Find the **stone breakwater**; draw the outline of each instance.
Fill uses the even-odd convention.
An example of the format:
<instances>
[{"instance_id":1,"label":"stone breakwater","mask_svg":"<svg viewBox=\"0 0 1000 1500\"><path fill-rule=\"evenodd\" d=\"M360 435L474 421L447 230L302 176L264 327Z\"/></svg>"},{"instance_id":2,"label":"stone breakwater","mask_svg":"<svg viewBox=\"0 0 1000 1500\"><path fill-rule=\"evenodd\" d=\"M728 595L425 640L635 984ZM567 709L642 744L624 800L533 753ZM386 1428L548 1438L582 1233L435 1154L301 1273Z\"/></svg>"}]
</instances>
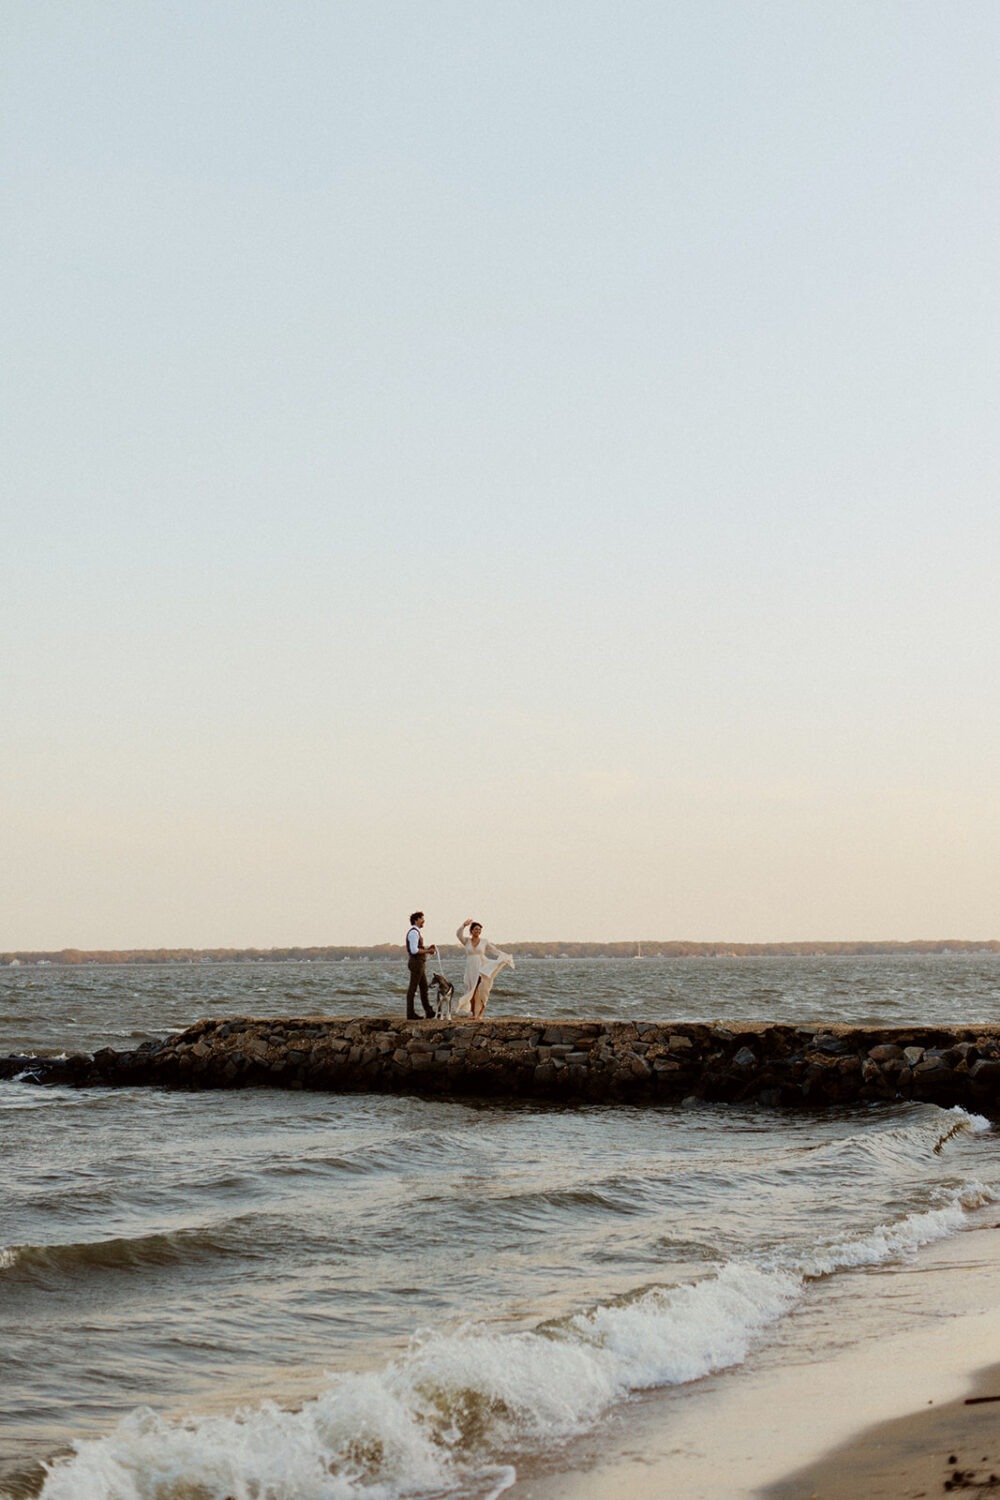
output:
<instances>
[{"instance_id":1,"label":"stone breakwater","mask_svg":"<svg viewBox=\"0 0 1000 1500\"><path fill-rule=\"evenodd\" d=\"M236 1018L201 1021L184 1031L125 1052L105 1048L91 1056L15 1056L0 1060L0 1078L74 1086L157 1086L188 1089L260 1087L585 1101L658 1102L757 1102L764 1106L809 1108L912 1099L964 1107L1000 1117L1000 1028L909 1028L809 1027L774 1024L666 1024L557 1020L417 1021L389 1018L335 1019Z\"/></svg>"}]
</instances>

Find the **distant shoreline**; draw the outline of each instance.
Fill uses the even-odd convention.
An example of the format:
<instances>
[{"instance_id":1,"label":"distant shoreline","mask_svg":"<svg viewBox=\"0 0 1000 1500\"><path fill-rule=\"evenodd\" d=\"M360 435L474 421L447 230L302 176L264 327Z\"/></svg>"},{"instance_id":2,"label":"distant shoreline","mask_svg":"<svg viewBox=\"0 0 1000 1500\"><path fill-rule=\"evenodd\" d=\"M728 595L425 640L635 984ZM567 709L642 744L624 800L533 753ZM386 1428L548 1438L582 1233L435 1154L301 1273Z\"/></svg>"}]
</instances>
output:
<instances>
[{"instance_id":1,"label":"distant shoreline","mask_svg":"<svg viewBox=\"0 0 1000 1500\"><path fill-rule=\"evenodd\" d=\"M679 940L610 942L504 942L504 946L522 957L551 958L612 958L616 959L817 956L875 957L879 956L957 954L1000 955L1000 940L942 940L755 943L693 942ZM352 959L400 959L403 944L374 945L331 945L314 947L91 950L66 949L50 951L14 950L0 953L0 967L49 965L70 966L134 964L179 964L225 962L325 962ZM455 944L441 944L441 956L450 958L462 952Z\"/></svg>"}]
</instances>

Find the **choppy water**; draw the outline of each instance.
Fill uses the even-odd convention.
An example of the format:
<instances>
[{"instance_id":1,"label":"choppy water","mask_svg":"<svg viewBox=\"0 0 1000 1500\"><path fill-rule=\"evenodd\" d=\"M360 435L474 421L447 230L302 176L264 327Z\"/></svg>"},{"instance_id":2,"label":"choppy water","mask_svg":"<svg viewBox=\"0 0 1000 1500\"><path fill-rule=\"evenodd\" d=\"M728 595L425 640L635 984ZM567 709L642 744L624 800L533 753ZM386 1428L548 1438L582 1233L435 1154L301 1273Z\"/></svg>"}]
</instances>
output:
<instances>
[{"instance_id":1,"label":"choppy water","mask_svg":"<svg viewBox=\"0 0 1000 1500\"><path fill-rule=\"evenodd\" d=\"M775 1340L803 1297L894 1263L920 1243L961 1231L973 1209L1000 1196L997 1136L977 1117L924 1104L796 1117L756 1109L511 1105L263 1090L203 1094L51 1089L0 1083L0 1496L42 1494L49 1500L386 1500L402 1495L488 1496L513 1483L538 1454L600 1424L637 1390L682 1385L713 1369L739 1369L749 1351ZM1000 1012L1000 958L526 960L493 993L496 1014L698 1019L845 1020L876 1023L989 1021ZM400 1014L404 967L352 961L338 964L0 970L1 1052L122 1046L214 1014Z\"/></svg>"}]
</instances>

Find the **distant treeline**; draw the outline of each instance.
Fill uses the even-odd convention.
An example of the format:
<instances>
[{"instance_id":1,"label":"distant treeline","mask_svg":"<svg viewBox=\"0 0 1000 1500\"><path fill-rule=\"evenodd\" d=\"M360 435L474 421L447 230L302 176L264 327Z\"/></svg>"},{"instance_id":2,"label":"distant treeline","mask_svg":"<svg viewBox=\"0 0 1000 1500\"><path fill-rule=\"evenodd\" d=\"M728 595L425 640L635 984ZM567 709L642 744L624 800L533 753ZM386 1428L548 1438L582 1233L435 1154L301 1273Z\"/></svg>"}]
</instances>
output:
<instances>
[{"instance_id":1,"label":"distant treeline","mask_svg":"<svg viewBox=\"0 0 1000 1500\"><path fill-rule=\"evenodd\" d=\"M668 941L594 942L512 942L503 944L520 956L547 958L688 958L837 955L858 956L959 953L1000 953L1000 940L975 941L947 939L922 941L749 943ZM400 959L403 951L401 943L369 946L326 946L261 949L245 948L119 950L114 951L66 949L49 952L20 951L0 953L0 965L23 964L84 965L204 963L213 962L272 962L337 961L345 959ZM454 956L462 951L455 945L441 944L441 955Z\"/></svg>"}]
</instances>

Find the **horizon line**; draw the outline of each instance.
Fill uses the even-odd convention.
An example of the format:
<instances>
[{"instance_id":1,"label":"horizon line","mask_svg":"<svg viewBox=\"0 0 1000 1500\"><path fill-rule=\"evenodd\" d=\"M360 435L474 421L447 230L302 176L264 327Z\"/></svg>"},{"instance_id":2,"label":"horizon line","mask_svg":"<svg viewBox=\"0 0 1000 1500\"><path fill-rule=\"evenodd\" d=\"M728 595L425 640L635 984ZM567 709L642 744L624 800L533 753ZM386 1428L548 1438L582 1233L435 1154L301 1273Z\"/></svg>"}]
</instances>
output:
<instances>
[{"instance_id":1,"label":"horizon line","mask_svg":"<svg viewBox=\"0 0 1000 1500\"><path fill-rule=\"evenodd\" d=\"M507 945L528 955L534 950L546 950L553 956L581 954L581 950L596 954L600 950L619 956L682 956L686 953L722 956L751 956L755 954L851 951L855 953L895 951L1000 951L1000 939L939 938L880 939L712 940L680 939L565 939L505 940ZM404 950L401 941L375 943L278 944L265 948L249 945L216 945L204 947L164 946L109 948L35 948L0 950L0 964L29 961L70 962L183 958L253 958L309 956L393 955ZM438 943L438 951L462 950L455 941Z\"/></svg>"}]
</instances>

